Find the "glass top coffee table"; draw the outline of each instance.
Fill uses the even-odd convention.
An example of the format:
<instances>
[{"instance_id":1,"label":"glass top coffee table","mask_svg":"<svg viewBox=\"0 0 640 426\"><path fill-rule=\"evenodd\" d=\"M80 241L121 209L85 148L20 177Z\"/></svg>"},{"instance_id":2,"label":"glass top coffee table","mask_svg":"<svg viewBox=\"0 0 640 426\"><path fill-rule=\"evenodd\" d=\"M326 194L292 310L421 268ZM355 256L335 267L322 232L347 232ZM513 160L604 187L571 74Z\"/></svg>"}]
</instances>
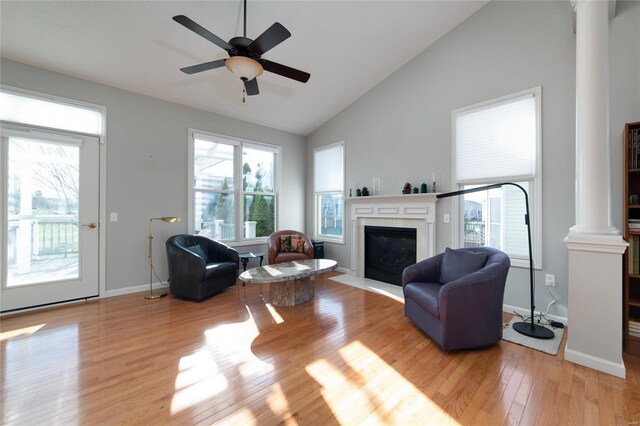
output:
<instances>
[{"instance_id":1,"label":"glass top coffee table","mask_svg":"<svg viewBox=\"0 0 640 426\"><path fill-rule=\"evenodd\" d=\"M242 273L238 278L245 283L270 284L269 295L265 300L278 307L289 306L295 306L310 301L314 296L314 279L315 275L337 269L337 262L329 259L313 259L309 260L295 261L263 266L251 269Z\"/></svg>"}]
</instances>

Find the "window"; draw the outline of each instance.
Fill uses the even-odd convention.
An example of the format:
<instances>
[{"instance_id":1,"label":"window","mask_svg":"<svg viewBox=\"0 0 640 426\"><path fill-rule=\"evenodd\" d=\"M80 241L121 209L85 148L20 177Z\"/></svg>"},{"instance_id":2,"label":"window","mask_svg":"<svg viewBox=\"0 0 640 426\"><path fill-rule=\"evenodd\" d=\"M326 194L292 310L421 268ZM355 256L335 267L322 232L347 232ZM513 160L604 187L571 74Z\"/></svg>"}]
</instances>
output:
<instances>
[{"instance_id":1,"label":"window","mask_svg":"<svg viewBox=\"0 0 640 426\"><path fill-rule=\"evenodd\" d=\"M517 183L525 189L529 197L534 265L540 269L541 249L541 178L540 161L541 143L540 131L541 87L535 88L453 111L454 147L454 181L461 190L501 182ZM514 266L528 266L528 246L527 229L524 218L526 210L524 194L516 187L510 185L495 189L468 194L462 197L459 204L454 204L460 212L454 215L463 223L456 228L462 231L458 238L462 247L489 246L502 250L510 256Z\"/></svg>"},{"instance_id":2,"label":"window","mask_svg":"<svg viewBox=\"0 0 640 426\"><path fill-rule=\"evenodd\" d=\"M279 148L222 136L190 130L191 183L189 223L190 232L227 242L238 242L266 237L276 230L276 215L277 197L276 172Z\"/></svg>"},{"instance_id":3,"label":"window","mask_svg":"<svg viewBox=\"0 0 640 426\"><path fill-rule=\"evenodd\" d=\"M344 142L314 149L314 183L315 205L315 237L324 240L338 242L343 242L344 178Z\"/></svg>"},{"instance_id":4,"label":"window","mask_svg":"<svg viewBox=\"0 0 640 426\"><path fill-rule=\"evenodd\" d=\"M27 93L14 92L3 87L0 93L0 119L11 122L90 134L98 135L102 133L104 111L87 104L57 98L49 100Z\"/></svg>"}]
</instances>

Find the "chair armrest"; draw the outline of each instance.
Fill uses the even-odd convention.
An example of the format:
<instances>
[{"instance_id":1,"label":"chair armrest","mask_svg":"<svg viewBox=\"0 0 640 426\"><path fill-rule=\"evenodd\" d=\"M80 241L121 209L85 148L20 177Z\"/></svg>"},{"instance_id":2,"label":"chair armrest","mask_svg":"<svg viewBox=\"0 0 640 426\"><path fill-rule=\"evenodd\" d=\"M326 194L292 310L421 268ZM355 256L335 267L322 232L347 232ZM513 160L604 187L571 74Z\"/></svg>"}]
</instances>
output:
<instances>
[{"instance_id":1,"label":"chair armrest","mask_svg":"<svg viewBox=\"0 0 640 426\"><path fill-rule=\"evenodd\" d=\"M273 233L268 237L267 244L267 252L268 264L275 264L275 258L278 252L279 244L279 233Z\"/></svg>"},{"instance_id":2,"label":"chair armrest","mask_svg":"<svg viewBox=\"0 0 640 426\"><path fill-rule=\"evenodd\" d=\"M206 270L206 263L204 259L198 255L180 246L173 244L167 244L167 248L169 264L169 269L170 275L175 274L175 276L171 277L174 281L190 280L190 277L196 278L199 282L205 278Z\"/></svg>"},{"instance_id":3,"label":"chair armrest","mask_svg":"<svg viewBox=\"0 0 640 426\"><path fill-rule=\"evenodd\" d=\"M446 322L449 315L459 316L462 311L467 318L472 318L476 315L485 315L488 310L494 308L501 312L503 303L504 291L508 269L499 265L492 265L443 285L440 291L440 298L439 305L441 321Z\"/></svg>"},{"instance_id":4,"label":"chair armrest","mask_svg":"<svg viewBox=\"0 0 640 426\"><path fill-rule=\"evenodd\" d=\"M404 287L407 283L414 282L422 282L435 283L439 282L440 269L443 255L443 253L421 261L405 268L402 274L402 286Z\"/></svg>"},{"instance_id":5,"label":"chair armrest","mask_svg":"<svg viewBox=\"0 0 640 426\"><path fill-rule=\"evenodd\" d=\"M306 256L310 259L314 259L314 247L307 235L301 234L299 235L303 237L303 238L305 242L304 244L304 248L303 249Z\"/></svg>"}]
</instances>

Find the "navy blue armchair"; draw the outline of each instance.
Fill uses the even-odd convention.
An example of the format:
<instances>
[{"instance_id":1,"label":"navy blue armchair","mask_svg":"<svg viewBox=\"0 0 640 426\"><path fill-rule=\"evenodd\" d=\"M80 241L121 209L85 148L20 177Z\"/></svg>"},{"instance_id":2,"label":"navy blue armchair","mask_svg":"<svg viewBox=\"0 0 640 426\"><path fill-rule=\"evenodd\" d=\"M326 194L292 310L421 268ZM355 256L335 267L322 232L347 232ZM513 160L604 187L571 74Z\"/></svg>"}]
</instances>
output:
<instances>
[{"instance_id":1,"label":"navy blue armchair","mask_svg":"<svg viewBox=\"0 0 640 426\"><path fill-rule=\"evenodd\" d=\"M448 248L446 252L406 267L401 278L405 300L405 315L445 350L450 350L485 347L496 343L502 338L503 322L502 317L504 289L510 265L509 257L501 251L485 247L452 250Z\"/></svg>"}]
</instances>

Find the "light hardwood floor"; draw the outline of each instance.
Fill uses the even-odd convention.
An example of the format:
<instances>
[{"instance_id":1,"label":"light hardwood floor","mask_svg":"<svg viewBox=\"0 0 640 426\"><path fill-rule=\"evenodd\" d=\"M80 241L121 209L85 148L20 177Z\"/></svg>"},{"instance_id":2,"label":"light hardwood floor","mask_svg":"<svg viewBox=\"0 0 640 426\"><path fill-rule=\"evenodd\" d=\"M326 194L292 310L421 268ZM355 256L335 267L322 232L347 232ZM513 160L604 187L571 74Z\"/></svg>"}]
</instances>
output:
<instances>
[{"instance_id":1,"label":"light hardwood floor","mask_svg":"<svg viewBox=\"0 0 640 426\"><path fill-rule=\"evenodd\" d=\"M624 380L564 361L562 351L555 357L503 341L489 349L444 353L404 316L402 302L322 278L317 280L315 300L297 307L273 308L260 301L257 286L249 286L239 292L235 288L198 304L168 297L148 302L140 293L1 318L1 424L8 424L286 424L461 424L484 425L504 424L579 425L637 424L640 420L640 358L625 355L628 378ZM478 319L469 318L469 327Z\"/></svg>"}]
</instances>

